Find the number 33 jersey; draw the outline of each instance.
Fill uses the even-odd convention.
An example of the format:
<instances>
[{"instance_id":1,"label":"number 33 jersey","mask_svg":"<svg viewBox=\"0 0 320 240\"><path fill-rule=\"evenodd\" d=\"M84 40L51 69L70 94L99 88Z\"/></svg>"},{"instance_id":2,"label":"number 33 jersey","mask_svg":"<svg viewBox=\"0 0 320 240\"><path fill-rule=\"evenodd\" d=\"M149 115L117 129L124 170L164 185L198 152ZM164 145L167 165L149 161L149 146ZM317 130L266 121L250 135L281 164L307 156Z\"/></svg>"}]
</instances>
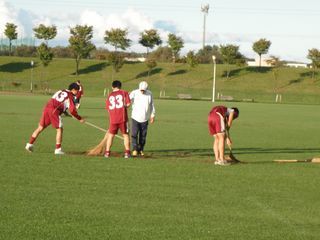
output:
<instances>
[{"instance_id":1,"label":"number 33 jersey","mask_svg":"<svg viewBox=\"0 0 320 240\"><path fill-rule=\"evenodd\" d=\"M81 118L78 114L75 106L73 100L74 97L72 93L68 90L60 90L56 92L48 102L45 108L48 109L52 109L53 113L57 112L60 115L68 109L71 115L80 120Z\"/></svg>"},{"instance_id":2,"label":"number 33 jersey","mask_svg":"<svg viewBox=\"0 0 320 240\"><path fill-rule=\"evenodd\" d=\"M116 124L126 122L128 121L127 108L125 107L131 103L128 92L123 90L116 90L109 94L108 98L106 100L106 109L108 110L110 119L109 120L111 124Z\"/></svg>"}]
</instances>

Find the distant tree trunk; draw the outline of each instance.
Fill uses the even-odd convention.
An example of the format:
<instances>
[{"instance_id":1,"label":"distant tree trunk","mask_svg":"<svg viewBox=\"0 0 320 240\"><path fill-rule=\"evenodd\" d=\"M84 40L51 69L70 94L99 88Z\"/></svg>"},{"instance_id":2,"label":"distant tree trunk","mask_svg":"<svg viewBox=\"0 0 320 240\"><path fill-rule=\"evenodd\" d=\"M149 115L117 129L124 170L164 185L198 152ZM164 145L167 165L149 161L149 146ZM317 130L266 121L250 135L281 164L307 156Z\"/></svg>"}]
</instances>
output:
<instances>
[{"instance_id":1,"label":"distant tree trunk","mask_svg":"<svg viewBox=\"0 0 320 240\"><path fill-rule=\"evenodd\" d=\"M259 54L259 66L261 69L261 54Z\"/></svg>"},{"instance_id":2,"label":"distant tree trunk","mask_svg":"<svg viewBox=\"0 0 320 240\"><path fill-rule=\"evenodd\" d=\"M10 39L9 44L9 56L11 56L12 46L12 41Z\"/></svg>"}]
</instances>

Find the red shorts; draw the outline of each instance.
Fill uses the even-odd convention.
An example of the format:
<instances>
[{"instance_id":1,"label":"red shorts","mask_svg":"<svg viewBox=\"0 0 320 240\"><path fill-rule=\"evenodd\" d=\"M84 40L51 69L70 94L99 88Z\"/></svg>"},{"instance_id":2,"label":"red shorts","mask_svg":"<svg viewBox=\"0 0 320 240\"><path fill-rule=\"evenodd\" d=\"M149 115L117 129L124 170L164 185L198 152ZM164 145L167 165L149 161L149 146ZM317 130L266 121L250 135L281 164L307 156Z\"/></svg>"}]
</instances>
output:
<instances>
[{"instance_id":1,"label":"red shorts","mask_svg":"<svg viewBox=\"0 0 320 240\"><path fill-rule=\"evenodd\" d=\"M109 133L113 134L117 134L117 133L120 128L121 133L124 134L128 134L129 131L128 126L128 122L124 122L122 123L112 124L110 123L108 131L109 131Z\"/></svg>"},{"instance_id":2,"label":"red shorts","mask_svg":"<svg viewBox=\"0 0 320 240\"><path fill-rule=\"evenodd\" d=\"M51 108L45 108L43 111L40 121L40 125L45 128L51 124L53 127L54 128L62 128L62 120L59 111L56 110Z\"/></svg>"},{"instance_id":3,"label":"red shorts","mask_svg":"<svg viewBox=\"0 0 320 240\"><path fill-rule=\"evenodd\" d=\"M215 134L224 132L225 130L225 123L223 117L219 114L215 112L209 114L208 119L208 123L209 131L211 135L215 135Z\"/></svg>"}]
</instances>

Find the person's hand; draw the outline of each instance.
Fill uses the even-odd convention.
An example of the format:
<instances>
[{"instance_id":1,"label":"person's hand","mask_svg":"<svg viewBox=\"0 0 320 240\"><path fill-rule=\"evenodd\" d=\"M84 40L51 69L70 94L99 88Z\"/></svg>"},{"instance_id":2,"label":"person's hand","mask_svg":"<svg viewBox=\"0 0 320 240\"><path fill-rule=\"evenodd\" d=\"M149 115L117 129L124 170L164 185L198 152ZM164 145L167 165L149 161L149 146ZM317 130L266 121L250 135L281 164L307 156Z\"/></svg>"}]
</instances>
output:
<instances>
[{"instance_id":1,"label":"person's hand","mask_svg":"<svg viewBox=\"0 0 320 240\"><path fill-rule=\"evenodd\" d=\"M155 119L156 118L152 117L151 116L150 121L151 124L154 123Z\"/></svg>"},{"instance_id":2,"label":"person's hand","mask_svg":"<svg viewBox=\"0 0 320 240\"><path fill-rule=\"evenodd\" d=\"M80 121L80 123L85 123L85 121L86 120L82 119L78 121Z\"/></svg>"},{"instance_id":3,"label":"person's hand","mask_svg":"<svg viewBox=\"0 0 320 240\"><path fill-rule=\"evenodd\" d=\"M227 145L230 147L232 146L232 140L228 137L226 140Z\"/></svg>"}]
</instances>

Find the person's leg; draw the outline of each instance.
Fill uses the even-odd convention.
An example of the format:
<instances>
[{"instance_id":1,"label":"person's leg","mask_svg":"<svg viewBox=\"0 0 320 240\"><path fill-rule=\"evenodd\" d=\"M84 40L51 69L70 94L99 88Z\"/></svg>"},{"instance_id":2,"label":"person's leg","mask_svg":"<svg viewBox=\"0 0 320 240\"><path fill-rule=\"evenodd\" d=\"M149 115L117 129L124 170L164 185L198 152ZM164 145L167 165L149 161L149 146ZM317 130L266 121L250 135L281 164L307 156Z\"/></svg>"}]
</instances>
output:
<instances>
[{"instance_id":1,"label":"person's leg","mask_svg":"<svg viewBox=\"0 0 320 240\"><path fill-rule=\"evenodd\" d=\"M214 138L213 149L215 157L215 161L219 161L220 160L219 155L219 140L216 134L215 133Z\"/></svg>"},{"instance_id":2,"label":"person's leg","mask_svg":"<svg viewBox=\"0 0 320 240\"><path fill-rule=\"evenodd\" d=\"M106 152L110 152L110 151L113 141L115 134L109 133L108 134L108 135L106 143Z\"/></svg>"},{"instance_id":3,"label":"person's leg","mask_svg":"<svg viewBox=\"0 0 320 240\"><path fill-rule=\"evenodd\" d=\"M146 145L146 141L148 126L148 120L147 122L141 123L140 122L139 135L139 139L140 151L141 153L144 149L145 143Z\"/></svg>"},{"instance_id":4,"label":"person's leg","mask_svg":"<svg viewBox=\"0 0 320 240\"><path fill-rule=\"evenodd\" d=\"M130 153L130 143L129 134L123 134L124 142L125 151L129 153Z\"/></svg>"},{"instance_id":5,"label":"person's leg","mask_svg":"<svg viewBox=\"0 0 320 240\"><path fill-rule=\"evenodd\" d=\"M132 118L131 133L131 139L132 143L133 155L136 156L138 148L138 138L137 140L138 136L139 128L139 123L133 119Z\"/></svg>"},{"instance_id":6,"label":"person's leg","mask_svg":"<svg viewBox=\"0 0 320 240\"><path fill-rule=\"evenodd\" d=\"M44 127L39 124L37 128L35 129L30 138L28 143L26 144L25 149L30 152L33 152L34 146L33 148L33 144L36 140L39 135L44 129Z\"/></svg>"},{"instance_id":7,"label":"person's leg","mask_svg":"<svg viewBox=\"0 0 320 240\"><path fill-rule=\"evenodd\" d=\"M225 140L225 133L220 133L216 134L218 141L218 157L220 161L223 161L224 160L224 156Z\"/></svg>"}]
</instances>

